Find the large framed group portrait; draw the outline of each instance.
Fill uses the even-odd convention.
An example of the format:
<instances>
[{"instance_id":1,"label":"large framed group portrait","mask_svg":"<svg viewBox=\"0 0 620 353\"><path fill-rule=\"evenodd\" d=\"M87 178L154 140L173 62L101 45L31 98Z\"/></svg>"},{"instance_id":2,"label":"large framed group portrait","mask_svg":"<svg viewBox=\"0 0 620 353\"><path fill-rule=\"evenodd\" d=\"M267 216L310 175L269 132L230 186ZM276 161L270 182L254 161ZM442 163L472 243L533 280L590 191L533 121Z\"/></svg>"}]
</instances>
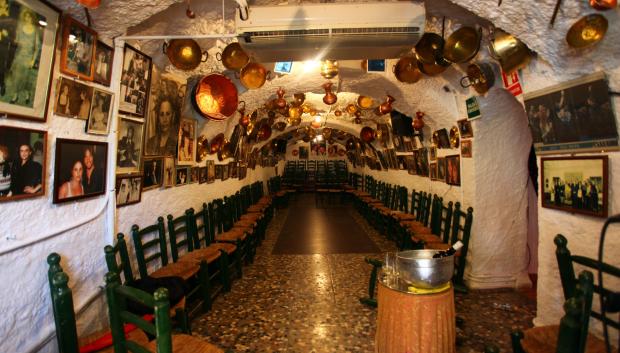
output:
<instances>
[{"instance_id":1,"label":"large framed group portrait","mask_svg":"<svg viewBox=\"0 0 620 353\"><path fill-rule=\"evenodd\" d=\"M542 206L574 213L578 213L601 217L607 217L608 211L608 156L584 156L582 157L567 157L541 158L541 184Z\"/></svg>"},{"instance_id":2,"label":"large framed group portrait","mask_svg":"<svg viewBox=\"0 0 620 353\"><path fill-rule=\"evenodd\" d=\"M120 91L120 98L119 110L124 113L144 118L148 100L148 94L150 86L151 78L152 59L132 46L125 44L124 51Z\"/></svg>"},{"instance_id":3,"label":"large framed group portrait","mask_svg":"<svg viewBox=\"0 0 620 353\"><path fill-rule=\"evenodd\" d=\"M60 138L56 140L56 146L54 180L53 203L59 203L91 197L104 194L106 185L106 166L108 151L108 144L103 142L85 141Z\"/></svg>"},{"instance_id":4,"label":"large framed group portrait","mask_svg":"<svg viewBox=\"0 0 620 353\"><path fill-rule=\"evenodd\" d=\"M141 164L143 139L143 124L142 122L126 118L120 118L118 126L118 135L117 156L116 163L117 173L132 173L139 172Z\"/></svg>"},{"instance_id":5,"label":"large framed group portrait","mask_svg":"<svg viewBox=\"0 0 620 353\"><path fill-rule=\"evenodd\" d=\"M46 161L47 133L43 131L34 130L2 126L0 129L0 202L40 196L45 194L45 175Z\"/></svg>"},{"instance_id":6,"label":"large framed group portrait","mask_svg":"<svg viewBox=\"0 0 620 353\"><path fill-rule=\"evenodd\" d=\"M0 4L0 29L2 33L0 52L0 113L6 114L12 118L29 119L42 122L46 120L46 113L49 100L57 32L60 24L60 10L50 4L36 0L2 0Z\"/></svg>"},{"instance_id":7,"label":"large framed group portrait","mask_svg":"<svg viewBox=\"0 0 620 353\"><path fill-rule=\"evenodd\" d=\"M152 74L149 110L146 119L145 144L145 155L163 155L176 156L178 136L184 97L185 96L186 82L182 77L169 73L162 73L154 65Z\"/></svg>"},{"instance_id":8,"label":"large framed group portrait","mask_svg":"<svg viewBox=\"0 0 620 353\"><path fill-rule=\"evenodd\" d=\"M63 22L62 43L60 65L60 71L65 74L75 76L88 80L93 80L93 61L97 39L97 33L92 29L86 26L69 16L65 16Z\"/></svg>"},{"instance_id":9,"label":"large framed group portrait","mask_svg":"<svg viewBox=\"0 0 620 353\"><path fill-rule=\"evenodd\" d=\"M537 154L564 153L618 149L618 137L615 118L609 92L609 87L604 73L596 73L581 78L533 92L524 95L525 107L528 117L530 129Z\"/></svg>"}]
</instances>

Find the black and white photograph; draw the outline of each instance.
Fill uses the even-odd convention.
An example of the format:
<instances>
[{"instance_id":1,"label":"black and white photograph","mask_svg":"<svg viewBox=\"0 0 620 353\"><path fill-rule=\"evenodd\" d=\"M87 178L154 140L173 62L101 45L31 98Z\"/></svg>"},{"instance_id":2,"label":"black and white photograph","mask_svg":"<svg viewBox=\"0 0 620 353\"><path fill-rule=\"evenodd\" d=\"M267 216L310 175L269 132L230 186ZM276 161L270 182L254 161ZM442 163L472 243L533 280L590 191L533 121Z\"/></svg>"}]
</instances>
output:
<instances>
[{"instance_id":1,"label":"black and white photograph","mask_svg":"<svg viewBox=\"0 0 620 353\"><path fill-rule=\"evenodd\" d=\"M90 114L94 88L74 80L63 77L59 77L55 97L54 114L65 117L70 117L84 120L88 120Z\"/></svg>"},{"instance_id":2,"label":"black and white photograph","mask_svg":"<svg viewBox=\"0 0 620 353\"><path fill-rule=\"evenodd\" d=\"M114 54L114 49L111 47L100 41L97 41L95 53L94 72L94 81L101 84L106 86L110 86L111 80L112 67Z\"/></svg>"},{"instance_id":3,"label":"black and white photograph","mask_svg":"<svg viewBox=\"0 0 620 353\"><path fill-rule=\"evenodd\" d=\"M141 201L142 181L142 176L117 176L116 181L116 208L121 207L129 205L138 203Z\"/></svg>"},{"instance_id":4,"label":"black and white photograph","mask_svg":"<svg viewBox=\"0 0 620 353\"><path fill-rule=\"evenodd\" d=\"M144 158L143 165L143 169L142 167L144 177L143 182L143 191L159 188L163 185L163 158Z\"/></svg>"},{"instance_id":5,"label":"black and white photograph","mask_svg":"<svg viewBox=\"0 0 620 353\"><path fill-rule=\"evenodd\" d=\"M239 180L242 180L246 178L247 174L247 165L243 164L240 164L238 167L238 176Z\"/></svg>"},{"instance_id":6,"label":"black and white photograph","mask_svg":"<svg viewBox=\"0 0 620 353\"><path fill-rule=\"evenodd\" d=\"M218 165L214 165L214 178L218 180L222 180L223 174L223 167L225 166L221 165L217 164Z\"/></svg>"},{"instance_id":7,"label":"black and white photograph","mask_svg":"<svg viewBox=\"0 0 620 353\"><path fill-rule=\"evenodd\" d=\"M76 76L83 79L89 80L93 80L93 61L97 38L97 33L92 29L86 26L69 16L64 16L63 27L63 33L60 64L60 71L65 74Z\"/></svg>"},{"instance_id":8,"label":"black and white photograph","mask_svg":"<svg viewBox=\"0 0 620 353\"><path fill-rule=\"evenodd\" d=\"M194 163L196 154L195 142L196 136L196 131L197 121L193 119L181 119L178 135L177 164L180 165L190 165Z\"/></svg>"},{"instance_id":9,"label":"black and white photograph","mask_svg":"<svg viewBox=\"0 0 620 353\"><path fill-rule=\"evenodd\" d=\"M206 162L207 176L207 183L212 183L215 181L216 177L215 166L214 161L210 160L207 160Z\"/></svg>"},{"instance_id":10,"label":"black and white photograph","mask_svg":"<svg viewBox=\"0 0 620 353\"><path fill-rule=\"evenodd\" d=\"M583 157L571 157L541 158L541 190L543 207L556 209L573 213L578 213L601 217L607 217L608 203L608 156L585 156Z\"/></svg>"},{"instance_id":11,"label":"black and white photograph","mask_svg":"<svg viewBox=\"0 0 620 353\"><path fill-rule=\"evenodd\" d=\"M200 172L200 168L198 167L191 167L190 170L190 178L189 183L197 183L199 182Z\"/></svg>"},{"instance_id":12,"label":"black and white photograph","mask_svg":"<svg viewBox=\"0 0 620 353\"><path fill-rule=\"evenodd\" d=\"M603 149L618 149L618 137L615 118L609 93L609 87L604 73L597 73L588 76L533 92L525 94L525 108L528 116L530 129L537 154L554 153L567 153L577 151L599 151Z\"/></svg>"},{"instance_id":13,"label":"black and white photograph","mask_svg":"<svg viewBox=\"0 0 620 353\"><path fill-rule=\"evenodd\" d=\"M140 168L142 153L142 149L143 123L133 120L125 118L120 118L118 128L117 164L117 173L126 173L139 172Z\"/></svg>"},{"instance_id":14,"label":"black and white photograph","mask_svg":"<svg viewBox=\"0 0 620 353\"><path fill-rule=\"evenodd\" d=\"M228 179L229 177L229 165L225 164L227 165L222 165L222 181L224 181Z\"/></svg>"},{"instance_id":15,"label":"black and white photograph","mask_svg":"<svg viewBox=\"0 0 620 353\"><path fill-rule=\"evenodd\" d=\"M438 178L438 167L436 162L434 163L430 163L429 165L430 175L430 179L433 180L437 180Z\"/></svg>"},{"instance_id":16,"label":"black and white photograph","mask_svg":"<svg viewBox=\"0 0 620 353\"><path fill-rule=\"evenodd\" d=\"M144 118L148 100L148 94L150 86L152 61L150 57L129 45L125 43L121 81L119 103L119 110L124 113Z\"/></svg>"},{"instance_id":17,"label":"black and white photograph","mask_svg":"<svg viewBox=\"0 0 620 353\"><path fill-rule=\"evenodd\" d=\"M108 143L65 139L56 139L56 145L54 183L53 202L58 203L80 199L104 194L106 183L106 165L108 149Z\"/></svg>"},{"instance_id":18,"label":"black and white photograph","mask_svg":"<svg viewBox=\"0 0 620 353\"><path fill-rule=\"evenodd\" d=\"M234 179L236 179L238 176L238 169L237 162L231 162L228 164L229 170L229 178Z\"/></svg>"},{"instance_id":19,"label":"black and white photograph","mask_svg":"<svg viewBox=\"0 0 620 353\"><path fill-rule=\"evenodd\" d=\"M175 184L176 186L180 186L189 184L190 172L190 168L186 167L177 167L176 170L176 180Z\"/></svg>"},{"instance_id":20,"label":"black and white photograph","mask_svg":"<svg viewBox=\"0 0 620 353\"><path fill-rule=\"evenodd\" d=\"M428 149L426 148L422 148L415 151L414 152L414 158L416 165L416 174L420 176L428 177L429 175L428 160Z\"/></svg>"},{"instance_id":21,"label":"black and white photograph","mask_svg":"<svg viewBox=\"0 0 620 353\"><path fill-rule=\"evenodd\" d=\"M461 138L470 138L474 136L473 133L473 129L471 123L471 121L466 119L461 119L463 120L458 120L457 123L459 130Z\"/></svg>"},{"instance_id":22,"label":"black and white photograph","mask_svg":"<svg viewBox=\"0 0 620 353\"><path fill-rule=\"evenodd\" d=\"M446 165L445 158L441 157L439 158L437 158L437 170L438 168L437 176L437 180L445 182L446 180Z\"/></svg>"},{"instance_id":23,"label":"black and white photograph","mask_svg":"<svg viewBox=\"0 0 620 353\"><path fill-rule=\"evenodd\" d=\"M43 131L1 126L0 129L0 202L45 195L45 173L46 159L47 133Z\"/></svg>"},{"instance_id":24,"label":"black and white photograph","mask_svg":"<svg viewBox=\"0 0 620 353\"><path fill-rule=\"evenodd\" d=\"M109 125L111 108L113 103L113 94L109 92L101 90L95 88L93 95L92 104L87 126L87 133L92 134L107 135L109 131Z\"/></svg>"},{"instance_id":25,"label":"black and white photograph","mask_svg":"<svg viewBox=\"0 0 620 353\"><path fill-rule=\"evenodd\" d=\"M55 52L56 38L59 27L60 12L46 3L35 0L5 0L0 2L0 69L0 112L5 113L11 118L29 119L42 122L46 120L46 111L48 99L48 93L52 77L52 65ZM39 24L44 22L46 26Z\"/></svg>"},{"instance_id":26,"label":"black and white photograph","mask_svg":"<svg viewBox=\"0 0 620 353\"><path fill-rule=\"evenodd\" d=\"M163 155L176 156L177 150L177 145L181 114L185 93L186 81L182 78L169 73L163 74L154 66L153 70L149 109L146 120L146 125L145 138L146 142L145 149L145 155Z\"/></svg>"},{"instance_id":27,"label":"black and white photograph","mask_svg":"<svg viewBox=\"0 0 620 353\"><path fill-rule=\"evenodd\" d=\"M202 184L207 182L207 167L200 167L199 170L199 184Z\"/></svg>"},{"instance_id":28,"label":"black and white photograph","mask_svg":"<svg viewBox=\"0 0 620 353\"><path fill-rule=\"evenodd\" d=\"M175 186L176 180L176 170L174 158L170 157L164 157L163 162L163 187L171 187Z\"/></svg>"}]
</instances>

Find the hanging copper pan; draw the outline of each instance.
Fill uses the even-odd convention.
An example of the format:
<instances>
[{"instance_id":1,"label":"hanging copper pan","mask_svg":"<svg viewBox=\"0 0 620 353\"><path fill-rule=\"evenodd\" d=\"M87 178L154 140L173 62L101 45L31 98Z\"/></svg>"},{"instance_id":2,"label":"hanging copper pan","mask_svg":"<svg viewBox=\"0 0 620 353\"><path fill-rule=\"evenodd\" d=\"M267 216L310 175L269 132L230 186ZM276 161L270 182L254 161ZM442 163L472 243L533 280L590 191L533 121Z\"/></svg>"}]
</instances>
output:
<instances>
[{"instance_id":1,"label":"hanging copper pan","mask_svg":"<svg viewBox=\"0 0 620 353\"><path fill-rule=\"evenodd\" d=\"M76 0L77 3L87 8L91 9L95 9L99 7L101 0Z\"/></svg>"},{"instance_id":2,"label":"hanging copper pan","mask_svg":"<svg viewBox=\"0 0 620 353\"><path fill-rule=\"evenodd\" d=\"M243 50L238 42L234 42L227 45L221 54L220 53L216 54L216 58L221 61L224 66L229 70L238 71L244 67L249 61L249 57L245 51Z\"/></svg>"},{"instance_id":3,"label":"hanging copper pan","mask_svg":"<svg viewBox=\"0 0 620 353\"><path fill-rule=\"evenodd\" d=\"M499 29L494 29L490 42L489 51L492 57L499 61L503 71L507 74L514 72L514 71L527 65L531 58L532 54L528 47L521 41L517 38Z\"/></svg>"},{"instance_id":4,"label":"hanging copper pan","mask_svg":"<svg viewBox=\"0 0 620 353\"><path fill-rule=\"evenodd\" d=\"M241 83L248 89L257 89L263 86L268 77L271 75L271 71L267 71L263 65L259 63L250 62L241 69L240 76Z\"/></svg>"},{"instance_id":5,"label":"hanging copper pan","mask_svg":"<svg viewBox=\"0 0 620 353\"><path fill-rule=\"evenodd\" d=\"M415 49L417 60L427 64L434 64L437 60L438 57L443 56L444 40L441 36L436 33L426 32L420 39L416 45Z\"/></svg>"},{"instance_id":6,"label":"hanging copper pan","mask_svg":"<svg viewBox=\"0 0 620 353\"><path fill-rule=\"evenodd\" d=\"M224 143L224 134L220 133L213 138L210 145L209 152L211 154L213 154L218 153Z\"/></svg>"},{"instance_id":7,"label":"hanging copper pan","mask_svg":"<svg viewBox=\"0 0 620 353\"><path fill-rule=\"evenodd\" d=\"M208 58L208 53L205 51L201 51L200 47L196 41L192 39L175 39L163 43L163 53L166 54L173 66L179 69L187 71L195 69L201 62L206 62Z\"/></svg>"},{"instance_id":8,"label":"hanging copper pan","mask_svg":"<svg viewBox=\"0 0 620 353\"><path fill-rule=\"evenodd\" d=\"M451 34L446 41L443 50L443 56L449 61L453 63L462 63L467 62L474 58L479 51L481 39L481 31L469 26L465 26L460 28Z\"/></svg>"},{"instance_id":9,"label":"hanging copper pan","mask_svg":"<svg viewBox=\"0 0 620 353\"><path fill-rule=\"evenodd\" d=\"M608 22L606 18L599 14L591 14L583 17L571 26L566 36L566 40L569 45L574 48L584 48L599 42L604 38L608 27Z\"/></svg>"},{"instance_id":10,"label":"hanging copper pan","mask_svg":"<svg viewBox=\"0 0 620 353\"><path fill-rule=\"evenodd\" d=\"M238 103L238 93L233 83L226 77L220 74L210 74L203 77L196 86L193 98L199 113L209 119L220 121L224 120L234 114L237 109Z\"/></svg>"},{"instance_id":11,"label":"hanging copper pan","mask_svg":"<svg viewBox=\"0 0 620 353\"><path fill-rule=\"evenodd\" d=\"M394 74L398 81L405 83L415 83L421 79L422 75L418 67L416 58L411 56L400 58L397 63L393 68Z\"/></svg>"},{"instance_id":12,"label":"hanging copper pan","mask_svg":"<svg viewBox=\"0 0 620 353\"><path fill-rule=\"evenodd\" d=\"M618 6L617 5L617 0L589 0L589 3L591 7L597 10L602 11L613 9Z\"/></svg>"}]
</instances>

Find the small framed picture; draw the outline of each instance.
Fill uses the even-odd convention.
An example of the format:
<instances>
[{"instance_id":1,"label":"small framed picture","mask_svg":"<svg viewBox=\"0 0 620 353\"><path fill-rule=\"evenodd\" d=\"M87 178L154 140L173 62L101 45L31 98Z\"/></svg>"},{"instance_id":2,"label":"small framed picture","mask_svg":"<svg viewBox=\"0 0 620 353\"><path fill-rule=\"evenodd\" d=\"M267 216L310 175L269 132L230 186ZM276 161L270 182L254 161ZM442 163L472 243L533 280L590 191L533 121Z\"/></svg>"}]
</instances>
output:
<instances>
[{"instance_id":1,"label":"small framed picture","mask_svg":"<svg viewBox=\"0 0 620 353\"><path fill-rule=\"evenodd\" d=\"M466 119L462 119L462 120L457 121L458 126L461 137L462 138L469 138L473 137L473 131L471 123L471 121Z\"/></svg>"},{"instance_id":2,"label":"small framed picture","mask_svg":"<svg viewBox=\"0 0 620 353\"><path fill-rule=\"evenodd\" d=\"M140 171L142 152L143 123L141 122L125 118L119 119L118 134L117 157L117 173L132 173Z\"/></svg>"},{"instance_id":3,"label":"small framed picture","mask_svg":"<svg viewBox=\"0 0 620 353\"><path fill-rule=\"evenodd\" d=\"M237 163L235 162L230 162L228 166L229 168L229 176L231 179L235 179L238 178L238 172Z\"/></svg>"},{"instance_id":4,"label":"small framed picture","mask_svg":"<svg viewBox=\"0 0 620 353\"><path fill-rule=\"evenodd\" d=\"M216 174L214 161L210 160L207 160L206 162L207 176L207 183L212 183L214 182L216 178Z\"/></svg>"},{"instance_id":5,"label":"small framed picture","mask_svg":"<svg viewBox=\"0 0 620 353\"><path fill-rule=\"evenodd\" d=\"M438 171L437 176L437 180L445 182L446 180L446 165L445 158L441 157L440 157L438 158L437 159L437 167Z\"/></svg>"},{"instance_id":6,"label":"small framed picture","mask_svg":"<svg viewBox=\"0 0 620 353\"><path fill-rule=\"evenodd\" d=\"M413 155L409 156L406 156L405 159L406 161L408 174L412 175L416 175L416 166L415 159Z\"/></svg>"},{"instance_id":7,"label":"small framed picture","mask_svg":"<svg viewBox=\"0 0 620 353\"><path fill-rule=\"evenodd\" d=\"M65 117L71 117L86 120L89 118L94 88L81 83L75 80L69 79L61 76L58 81L55 98L54 114Z\"/></svg>"},{"instance_id":8,"label":"small framed picture","mask_svg":"<svg viewBox=\"0 0 620 353\"><path fill-rule=\"evenodd\" d=\"M150 86L152 63L152 59L132 46L125 44L121 79L119 111L128 114L144 118L147 105Z\"/></svg>"},{"instance_id":9,"label":"small framed picture","mask_svg":"<svg viewBox=\"0 0 620 353\"><path fill-rule=\"evenodd\" d=\"M583 157L569 157L541 158L541 189L542 207L556 209L568 212L584 214L599 217L607 217L608 213L608 156L585 156Z\"/></svg>"},{"instance_id":10,"label":"small framed picture","mask_svg":"<svg viewBox=\"0 0 620 353\"><path fill-rule=\"evenodd\" d=\"M138 203L141 201L141 195L143 182L142 181L142 176L130 175L125 176L117 176L116 181L116 208Z\"/></svg>"},{"instance_id":11,"label":"small framed picture","mask_svg":"<svg viewBox=\"0 0 620 353\"><path fill-rule=\"evenodd\" d=\"M464 158L471 158L472 156L472 140L462 140L461 143L461 156Z\"/></svg>"},{"instance_id":12,"label":"small framed picture","mask_svg":"<svg viewBox=\"0 0 620 353\"><path fill-rule=\"evenodd\" d=\"M197 120L192 119L188 119L182 118L180 124L178 134L177 165L191 165L195 162L196 150L195 145Z\"/></svg>"},{"instance_id":13,"label":"small framed picture","mask_svg":"<svg viewBox=\"0 0 620 353\"><path fill-rule=\"evenodd\" d=\"M108 143L76 140L58 138L56 144L54 183L53 202L58 203L76 200L101 195L105 193L106 179L106 165L108 150Z\"/></svg>"},{"instance_id":14,"label":"small framed picture","mask_svg":"<svg viewBox=\"0 0 620 353\"><path fill-rule=\"evenodd\" d=\"M222 180L223 176L223 165L221 165L217 164L219 165L214 165L214 173L215 179Z\"/></svg>"},{"instance_id":15,"label":"small framed picture","mask_svg":"<svg viewBox=\"0 0 620 353\"><path fill-rule=\"evenodd\" d=\"M92 29L86 26L69 16L64 16L60 67L60 71L65 74L79 77L79 78L91 81L93 80L93 61L97 39L97 33Z\"/></svg>"},{"instance_id":16,"label":"small framed picture","mask_svg":"<svg viewBox=\"0 0 620 353\"><path fill-rule=\"evenodd\" d=\"M426 148L422 148L415 151L418 152L414 154L416 163L416 174L422 176L427 177L429 176L428 157L428 149Z\"/></svg>"},{"instance_id":17,"label":"small framed picture","mask_svg":"<svg viewBox=\"0 0 620 353\"><path fill-rule=\"evenodd\" d=\"M113 48L98 40L96 46L95 52L94 73L94 81L101 84L109 87L111 82L111 77L113 60L114 56L114 50Z\"/></svg>"},{"instance_id":18,"label":"small framed picture","mask_svg":"<svg viewBox=\"0 0 620 353\"><path fill-rule=\"evenodd\" d=\"M397 156L398 168L396 169L401 170L407 170L406 160L406 156L402 155L398 155L400 156Z\"/></svg>"},{"instance_id":19,"label":"small framed picture","mask_svg":"<svg viewBox=\"0 0 620 353\"><path fill-rule=\"evenodd\" d=\"M189 173L190 171L188 167L177 167L176 170L176 181L175 185L178 186L187 185L189 182Z\"/></svg>"},{"instance_id":20,"label":"small framed picture","mask_svg":"<svg viewBox=\"0 0 620 353\"><path fill-rule=\"evenodd\" d=\"M145 191L158 188L162 186L163 182L163 166L164 162L162 157L156 157L154 158L144 158L143 164L143 168L142 168L144 176L142 189Z\"/></svg>"},{"instance_id":21,"label":"small framed picture","mask_svg":"<svg viewBox=\"0 0 620 353\"><path fill-rule=\"evenodd\" d=\"M190 178L189 183L197 183L199 182L200 168L198 167L191 167L190 170Z\"/></svg>"},{"instance_id":22,"label":"small framed picture","mask_svg":"<svg viewBox=\"0 0 620 353\"><path fill-rule=\"evenodd\" d=\"M429 151L429 159L430 161L434 161L437 160L437 147L435 146L430 146Z\"/></svg>"},{"instance_id":23,"label":"small framed picture","mask_svg":"<svg viewBox=\"0 0 620 353\"><path fill-rule=\"evenodd\" d=\"M460 165L460 155L445 156L446 170L446 183L452 185L461 186Z\"/></svg>"},{"instance_id":24,"label":"small framed picture","mask_svg":"<svg viewBox=\"0 0 620 353\"><path fill-rule=\"evenodd\" d=\"M246 178L247 174L247 166L244 164L242 164L238 166L238 174L239 180L242 180Z\"/></svg>"},{"instance_id":25,"label":"small framed picture","mask_svg":"<svg viewBox=\"0 0 620 353\"><path fill-rule=\"evenodd\" d=\"M110 114L113 101L113 95L112 93L95 88L93 94L92 105L88 121L86 133L92 134L107 135L109 130L109 126Z\"/></svg>"},{"instance_id":26,"label":"small framed picture","mask_svg":"<svg viewBox=\"0 0 620 353\"><path fill-rule=\"evenodd\" d=\"M224 181L228 179L229 177L229 166L227 165L222 165L222 181Z\"/></svg>"},{"instance_id":27,"label":"small framed picture","mask_svg":"<svg viewBox=\"0 0 620 353\"><path fill-rule=\"evenodd\" d=\"M207 167L200 167L199 170L199 184L202 184L207 182Z\"/></svg>"},{"instance_id":28,"label":"small framed picture","mask_svg":"<svg viewBox=\"0 0 620 353\"><path fill-rule=\"evenodd\" d=\"M44 131L33 130L13 127L0 126L0 202L40 196L45 194L45 174L46 167L47 133Z\"/></svg>"},{"instance_id":29,"label":"small framed picture","mask_svg":"<svg viewBox=\"0 0 620 353\"><path fill-rule=\"evenodd\" d=\"M430 172L430 179L433 180L437 180L438 178L438 166L436 162L435 163L431 163L429 164Z\"/></svg>"},{"instance_id":30,"label":"small framed picture","mask_svg":"<svg viewBox=\"0 0 620 353\"><path fill-rule=\"evenodd\" d=\"M164 157L163 162L163 186L166 187L171 187L175 186L176 180L176 171L173 157Z\"/></svg>"}]
</instances>

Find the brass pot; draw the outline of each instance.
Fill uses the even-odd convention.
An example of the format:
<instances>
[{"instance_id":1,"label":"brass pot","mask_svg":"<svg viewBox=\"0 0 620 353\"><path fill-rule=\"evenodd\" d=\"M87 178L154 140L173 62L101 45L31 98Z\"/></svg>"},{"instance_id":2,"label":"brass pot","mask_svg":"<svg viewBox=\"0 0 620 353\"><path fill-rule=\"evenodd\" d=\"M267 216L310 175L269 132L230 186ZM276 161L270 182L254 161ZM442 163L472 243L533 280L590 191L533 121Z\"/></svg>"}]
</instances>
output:
<instances>
[{"instance_id":1,"label":"brass pot","mask_svg":"<svg viewBox=\"0 0 620 353\"><path fill-rule=\"evenodd\" d=\"M490 50L491 56L498 60L503 70L506 74L510 74L516 70L526 66L529 62L531 58L531 52L525 44L515 37L499 29L495 29L493 33L493 37L491 41Z\"/></svg>"},{"instance_id":2,"label":"brass pot","mask_svg":"<svg viewBox=\"0 0 620 353\"><path fill-rule=\"evenodd\" d=\"M199 113L205 117L214 120L222 121L234 114L237 109L238 103L238 95L237 90L233 83L226 77L220 74L210 74L203 77L196 86L193 97L194 101Z\"/></svg>"},{"instance_id":3,"label":"brass pot","mask_svg":"<svg viewBox=\"0 0 620 353\"><path fill-rule=\"evenodd\" d=\"M398 60L397 64L393 68L393 72L398 81L405 83L415 83L421 79L422 75L418 67L417 63L417 59L414 57L403 57Z\"/></svg>"},{"instance_id":4,"label":"brass pot","mask_svg":"<svg viewBox=\"0 0 620 353\"><path fill-rule=\"evenodd\" d=\"M448 67L449 66L445 66L436 64L429 64L423 63L420 61L418 61L418 69L424 74L428 76L435 76L440 74L444 72Z\"/></svg>"},{"instance_id":5,"label":"brass pot","mask_svg":"<svg viewBox=\"0 0 620 353\"><path fill-rule=\"evenodd\" d=\"M271 73L271 71L267 71L263 65L259 63L250 62L241 69L240 75L240 79L242 83L246 88L251 89L257 89L263 86L268 77Z\"/></svg>"},{"instance_id":6,"label":"brass pot","mask_svg":"<svg viewBox=\"0 0 620 353\"><path fill-rule=\"evenodd\" d=\"M470 64L467 69L467 76L463 77L460 82L461 86L464 88L471 86L474 88L477 93L482 94L486 93L494 84L496 78L499 74L499 68L494 69L493 64L489 63L480 63L476 64Z\"/></svg>"},{"instance_id":7,"label":"brass pot","mask_svg":"<svg viewBox=\"0 0 620 353\"><path fill-rule=\"evenodd\" d=\"M208 54L205 50L201 52L201 48L195 40L191 39L175 39L163 43L163 53L166 54L173 66L179 69L187 71L195 69L201 62L206 62L208 58Z\"/></svg>"},{"instance_id":8,"label":"brass pot","mask_svg":"<svg viewBox=\"0 0 620 353\"><path fill-rule=\"evenodd\" d=\"M357 100L357 106L361 108L362 109L370 109L374 103L374 101L372 98L372 97L360 95Z\"/></svg>"},{"instance_id":9,"label":"brass pot","mask_svg":"<svg viewBox=\"0 0 620 353\"><path fill-rule=\"evenodd\" d=\"M339 71L338 62L333 60L324 60L321 65L320 72L321 76L327 79L331 79L338 75Z\"/></svg>"},{"instance_id":10,"label":"brass pot","mask_svg":"<svg viewBox=\"0 0 620 353\"><path fill-rule=\"evenodd\" d=\"M423 63L430 64L434 64L437 62L438 58L443 57L444 39L439 35L435 33L426 32L420 39L416 45L415 49L417 60Z\"/></svg>"},{"instance_id":11,"label":"brass pot","mask_svg":"<svg viewBox=\"0 0 620 353\"><path fill-rule=\"evenodd\" d=\"M606 33L608 26L608 22L606 18L599 14L591 14L583 17L571 26L566 36L566 40L569 45L574 48L584 48L597 43L603 39Z\"/></svg>"},{"instance_id":12,"label":"brass pot","mask_svg":"<svg viewBox=\"0 0 620 353\"><path fill-rule=\"evenodd\" d=\"M216 56L218 60L222 61L222 63L227 69L231 70L238 71L244 67L249 61L249 57L245 51L243 50L238 42L234 42L227 45L221 54L218 53Z\"/></svg>"},{"instance_id":13,"label":"brass pot","mask_svg":"<svg viewBox=\"0 0 620 353\"><path fill-rule=\"evenodd\" d=\"M481 36L481 31L469 26L463 26L450 35L445 43L443 50L443 56L449 61L453 63L459 63L468 62L476 56L480 48Z\"/></svg>"}]
</instances>

